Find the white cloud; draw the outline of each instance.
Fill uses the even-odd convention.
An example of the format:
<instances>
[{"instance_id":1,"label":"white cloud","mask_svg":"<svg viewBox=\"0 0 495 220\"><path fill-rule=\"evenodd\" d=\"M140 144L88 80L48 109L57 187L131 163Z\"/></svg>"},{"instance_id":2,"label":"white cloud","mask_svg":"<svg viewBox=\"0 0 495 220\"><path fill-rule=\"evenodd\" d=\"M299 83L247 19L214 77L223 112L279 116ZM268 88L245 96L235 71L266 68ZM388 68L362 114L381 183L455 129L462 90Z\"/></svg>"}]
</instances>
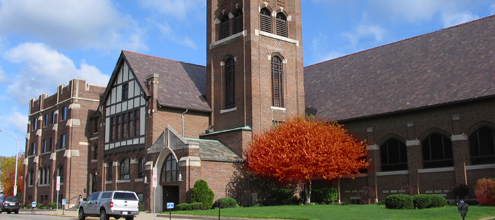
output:
<instances>
[{"instance_id":1,"label":"white cloud","mask_svg":"<svg viewBox=\"0 0 495 220\"><path fill-rule=\"evenodd\" d=\"M0 66L0 82L5 82L5 78L6 80L5 75L5 74L2 68Z\"/></svg>"},{"instance_id":2,"label":"white cloud","mask_svg":"<svg viewBox=\"0 0 495 220\"><path fill-rule=\"evenodd\" d=\"M199 10L203 10L204 6L206 5L206 1L202 0L138 0L142 7L150 9L155 10L164 15L182 19L187 17L185 16L189 16L195 12Z\"/></svg>"},{"instance_id":3,"label":"white cloud","mask_svg":"<svg viewBox=\"0 0 495 220\"><path fill-rule=\"evenodd\" d=\"M348 33L343 33L343 37L344 36L348 37L351 42L352 46L356 46L361 43L364 42L378 42L382 41L386 32L386 30L377 25L359 25L350 32Z\"/></svg>"},{"instance_id":4,"label":"white cloud","mask_svg":"<svg viewBox=\"0 0 495 220\"><path fill-rule=\"evenodd\" d=\"M28 118L27 115L24 115L16 111L13 112L11 112L11 114L7 116L0 116L0 120L2 125L2 127L14 127L12 128L16 131L12 131L12 132L24 134L26 133L26 131ZM18 139L23 137L17 137Z\"/></svg>"},{"instance_id":5,"label":"white cloud","mask_svg":"<svg viewBox=\"0 0 495 220\"><path fill-rule=\"evenodd\" d=\"M333 59L346 55L346 54L336 51L332 51L328 52L328 44L329 40L327 35L321 34L319 36L315 37L312 41L312 50L314 53L315 60L311 63L318 63L329 60Z\"/></svg>"},{"instance_id":6,"label":"white cloud","mask_svg":"<svg viewBox=\"0 0 495 220\"><path fill-rule=\"evenodd\" d=\"M24 36L30 40L37 40L41 39L53 46L74 49L74 48L97 49L116 49L145 50L148 49L142 39L143 33L132 18L122 16L112 4L111 0L86 0L82 1L48 0L39 1L27 0L0 0L0 23L1 35L19 34Z\"/></svg>"},{"instance_id":7,"label":"white cloud","mask_svg":"<svg viewBox=\"0 0 495 220\"><path fill-rule=\"evenodd\" d=\"M52 49L41 43L24 43L5 52L5 59L14 63L23 63L23 67L16 77L12 84L8 85L7 93L22 106L27 105L30 99L37 97L41 94L45 93L49 94L54 93L57 86L68 83L71 79L75 78L86 79L89 84L106 85L108 82L109 76L102 74L96 67L86 64L84 60L80 64L79 68L76 67L71 59L64 55Z\"/></svg>"},{"instance_id":8,"label":"white cloud","mask_svg":"<svg viewBox=\"0 0 495 220\"><path fill-rule=\"evenodd\" d=\"M386 11L393 14L394 16L398 16L408 21L412 22L431 19L434 14L439 11L450 7L451 4L455 4L455 0L434 0L436 1L428 0L399 0L401 1L393 0L382 0L380 1L373 1L380 7L385 8Z\"/></svg>"},{"instance_id":9,"label":"white cloud","mask_svg":"<svg viewBox=\"0 0 495 220\"><path fill-rule=\"evenodd\" d=\"M148 19L148 21L156 26L160 32L162 37L166 38L174 42L193 49L197 49L197 47L195 43L187 36L183 37L179 37L177 36L175 31L172 29L168 23L159 23L155 21Z\"/></svg>"},{"instance_id":10,"label":"white cloud","mask_svg":"<svg viewBox=\"0 0 495 220\"><path fill-rule=\"evenodd\" d=\"M495 15L495 2L492 6L491 4L491 14L494 15Z\"/></svg>"},{"instance_id":11,"label":"white cloud","mask_svg":"<svg viewBox=\"0 0 495 220\"><path fill-rule=\"evenodd\" d=\"M453 13L444 13L442 16L442 21L443 25L445 28L449 27L475 20L480 18L476 15L468 11L465 12Z\"/></svg>"}]
</instances>

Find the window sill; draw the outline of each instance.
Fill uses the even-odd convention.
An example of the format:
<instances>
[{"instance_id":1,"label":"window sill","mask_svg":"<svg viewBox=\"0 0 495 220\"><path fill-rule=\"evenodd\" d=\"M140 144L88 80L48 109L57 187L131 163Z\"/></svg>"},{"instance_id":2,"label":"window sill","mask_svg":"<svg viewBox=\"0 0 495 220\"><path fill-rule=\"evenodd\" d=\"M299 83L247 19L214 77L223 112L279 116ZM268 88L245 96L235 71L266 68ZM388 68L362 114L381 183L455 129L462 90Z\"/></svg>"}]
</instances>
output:
<instances>
[{"instance_id":1,"label":"window sill","mask_svg":"<svg viewBox=\"0 0 495 220\"><path fill-rule=\"evenodd\" d=\"M286 42L292 44L296 44L294 45L299 46L299 41L297 40L292 39L285 37L270 33L258 30L255 30L255 35L258 35L267 37L278 40Z\"/></svg>"},{"instance_id":2,"label":"window sill","mask_svg":"<svg viewBox=\"0 0 495 220\"><path fill-rule=\"evenodd\" d=\"M378 177L379 176L383 176L394 175L409 174L408 170L402 170L398 171L390 171L378 172L376 173Z\"/></svg>"},{"instance_id":3,"label":"window sill","mask_svg":"<svg viewBox=\"0 0 495 220\"><path fill-rule=\"evenodd\" d=\"M225 109L220 111L220 114L222 114L235 111L237 110L237 107L233 107L235 108Z\"/></svg>"},{"instance_id":4,"label":"window sill","mask_svg":"<svg viewBox=\"0 0 495 220\"><path fill-rule=\"evenodd\" d=\"M286 111L286 108L280 107L271 106L271 109L274 110L282 111Z\"/></svg>"},{"instance_id":5,"label":"window sill","mask_svg":"<svg viewBox=\"0 0 495 220\"><path fill-rule=\"evenodd\" d=\"M117 183L130 183L130 179L125 179L127 180L117 180Z\"/></svg>"},{"instance_id":6,"label":"window sill","mask_svg":"<svg viewBox=\"0 0 495 220\"><path fill-rule=\"evenodd\" d=\"M97 162L98 162L97 158L96 160L91 160L92 163Z\"/></svg>"},{"instance_id":7,"label":"window sill","mask_svg":"<svg viewBox=\"0 0 495 220\"><path fill-rule=\"evenodd\" d=\"M59 152L67 150L65 149L67 148L63 148L61 149L57 149L56 152Z\"/></svg>"},{"instance_id":8,"label":"window sill","mask_svg":"<svg viewBox=\"0 0 495 220\"><path fill-rule=\"evenodd\" d=\"M453 167L443 167L439 168L434 168L422 169L418 169L418 173L429 173L444 172L455 171L455 168Z\"/></svg>"},{"instance_id":9,"label":"window sill","mask_svg":"<svg viewBox=\"0 0 495 220\"><path fill-rule=\"evenodd\" d=\"M495 168L495 164L483 164L481 165L470 165L466 166L466 170L473 170L486 169L490 169Z\"/></svg>"},{"instance_id":10,"label":"window sill","mask_svg":"<svg viewBox=\"0 0 495 220\"><path fill-rule=\"evenodd\" d=\"M112 181L105 181L105 184L112 184L114 182Z\"/></svg>"},{"instance_id":11,"label":"window sill","mask_svg":"<svg viewBox=\"0 0 495 220\"><path fill-rule=\"evenodd\" d=\"M236 39L237 38L243 37L247 35L247 31L245 30L243 31L238 33L230 36L226 38L219 40L210 44L210 49L212 49L219 46L223 44L225 44L231 41Z\"/></svg>"}]
</instances>

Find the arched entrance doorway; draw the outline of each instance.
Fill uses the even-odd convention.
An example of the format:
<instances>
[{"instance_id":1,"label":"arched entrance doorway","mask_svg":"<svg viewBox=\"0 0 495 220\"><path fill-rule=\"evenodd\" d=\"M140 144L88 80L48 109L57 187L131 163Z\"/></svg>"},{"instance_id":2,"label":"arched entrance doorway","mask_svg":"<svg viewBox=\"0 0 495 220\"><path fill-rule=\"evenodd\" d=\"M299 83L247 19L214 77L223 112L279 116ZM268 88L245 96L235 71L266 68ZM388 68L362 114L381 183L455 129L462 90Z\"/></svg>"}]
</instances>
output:
<instances>
[{"instance_id":1,"label":"arched entrance doorway","mask_svg":"<svg viewBox=\"0 0 495 220\"><path fill-rule=\"evenodd\" d=\"M163 189L162 199L163 197L163 204L162 206L163 210L167 210L166 207L167 203L172 202L176 205L179 204L179 169L177 161L174 155L171 152L166 158L161 168L160 176L161 176L160 180L160 184Z\"/></svg>"}]
</instances>

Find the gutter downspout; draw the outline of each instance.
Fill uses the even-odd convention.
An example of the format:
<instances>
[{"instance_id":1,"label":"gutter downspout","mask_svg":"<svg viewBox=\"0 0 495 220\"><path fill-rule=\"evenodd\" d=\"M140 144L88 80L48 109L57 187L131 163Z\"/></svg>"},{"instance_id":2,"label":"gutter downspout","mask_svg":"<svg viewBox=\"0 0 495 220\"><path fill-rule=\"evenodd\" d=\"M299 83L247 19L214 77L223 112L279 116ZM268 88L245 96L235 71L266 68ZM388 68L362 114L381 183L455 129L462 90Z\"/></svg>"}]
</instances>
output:
<instances>
[{"instance_id":1,"label":"gutter downspout","mask_svg":"<svg viewBox=\"0 0 495 220\"><path fill-rule=\"evenodd\" d=\"M186 109L186 111L182 113L182 120L181 118L182 122L182 137L185 138L184 133L184 128L185 116L184 116L188 111L188 109Z\"/></svg>"}]
</instances>

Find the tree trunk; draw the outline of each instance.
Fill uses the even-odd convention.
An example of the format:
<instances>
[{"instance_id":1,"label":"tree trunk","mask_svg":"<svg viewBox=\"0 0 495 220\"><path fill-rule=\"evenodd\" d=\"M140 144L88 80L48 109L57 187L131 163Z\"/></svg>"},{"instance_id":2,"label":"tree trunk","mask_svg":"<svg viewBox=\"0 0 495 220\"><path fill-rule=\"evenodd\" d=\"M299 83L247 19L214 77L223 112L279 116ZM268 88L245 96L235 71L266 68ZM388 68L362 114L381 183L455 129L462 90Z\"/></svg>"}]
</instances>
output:
<instances>
[{"instance_id":1,"label":"tree trunk","mask_svg":"<svg viewBox=\"0 0 495 220\"><path fill-rule=\"evenodd\" d=\"M306 183L307 187L305 187L306 195L306 204L310 204L311 202L311 180L310 180Z\"/></svg>"}]
</instances>

